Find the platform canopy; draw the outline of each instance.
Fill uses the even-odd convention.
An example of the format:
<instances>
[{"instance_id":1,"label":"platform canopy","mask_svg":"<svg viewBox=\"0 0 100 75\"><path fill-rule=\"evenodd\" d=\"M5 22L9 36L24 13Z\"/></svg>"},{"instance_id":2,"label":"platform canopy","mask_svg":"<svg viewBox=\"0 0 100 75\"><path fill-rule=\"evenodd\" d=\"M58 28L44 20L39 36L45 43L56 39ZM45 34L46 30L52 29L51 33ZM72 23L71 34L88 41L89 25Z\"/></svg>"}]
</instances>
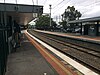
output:
<instances>
[{"instance_id":1,"label":"platform canopy","mask_svg":"<svg viewBox=\"0 0 100 75\"><path fill-rule=\"evenodd\" d=\"M83 19L70 21L67 23L77 23L90 22L95 22L99 21L100 23L100 15L99 17L95 17Z\"/></svg>"},{"instance_id":2,"label":"platform canopy","mask_svg":"<svg viewBox=\"0 0 100 75\"><path fill-rule=\"evenodd\" d=\"M35 18L36 18L39 13L40 16L43 12L43 6L35 5L30 5L20 4L16 4L4 3L0 3L0 12L5 12L7 16L12 16L14 20L16 20L17 23L22 25L26 25L27 24Z\"/></svg>"}]
</instances>

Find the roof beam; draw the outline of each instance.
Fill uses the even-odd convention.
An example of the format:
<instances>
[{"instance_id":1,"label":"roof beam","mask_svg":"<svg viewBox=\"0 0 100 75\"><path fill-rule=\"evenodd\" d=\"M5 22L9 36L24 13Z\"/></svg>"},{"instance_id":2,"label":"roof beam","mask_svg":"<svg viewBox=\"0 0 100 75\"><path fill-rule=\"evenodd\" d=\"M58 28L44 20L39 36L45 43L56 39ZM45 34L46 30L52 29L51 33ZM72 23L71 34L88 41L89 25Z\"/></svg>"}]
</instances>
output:
<instances>
[{"instance_id":1,"label":"roof beam","mask_svg":"<svg viewBox=\"0 0 100 75\"><path fill-rule=\"evenodd\" d=\"M13 12L27 13L43 13L43 6L34 5L30 5L18 4L14 4L4 3L0 3L0 11Z\"/></svg>"}]
</instances>

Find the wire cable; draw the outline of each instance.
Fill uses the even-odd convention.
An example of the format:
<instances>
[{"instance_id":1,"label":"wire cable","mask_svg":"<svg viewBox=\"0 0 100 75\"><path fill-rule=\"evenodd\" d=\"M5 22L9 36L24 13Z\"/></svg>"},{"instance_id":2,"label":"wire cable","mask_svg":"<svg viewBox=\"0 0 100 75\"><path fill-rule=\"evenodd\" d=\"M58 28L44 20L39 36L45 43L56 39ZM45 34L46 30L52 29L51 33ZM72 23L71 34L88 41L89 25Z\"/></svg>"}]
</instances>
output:
<instances>
[{"instance_id":1,"label":"wire cable","mask_svg":"<svg viewBox=\"0 0 100 75\"><path fill-rule=\"evenodd\" d=\"M54 4L59 1L60 0L55 1L52 5L56 5Z\"/></svg>"},{"instance_id":2,"label":"wire cable","mask_svg":"<svg viewBox=\"0 0 100 75\"><path fill-rule=\"evenodd\" d=\"M61 7L56 10L55 10L53 14L57 11L61 9L60 8L64 7L66 5L62 5ZM67 2L66 4L67 4L72 0L70 0L68 1Z\"/></svg>"},{"instance_id":3,"label":"wire cable","mask_svg":"<svg viewBox=\"0 0 100 75\"><path fill-rule=\"evenodd\" d=\"M95 5L96 5L100 3L100 1L96 2L86 6L85 8L89 7L89 6L93 7L95 3ZM91 10L87 10L87 11L82 12L82 16L83 15L89 11Z\"/></svg>"},{"instance_id":4,"label":"wire cable","mask_svg":"<svg viewBox=\"0 0 100 75\"><path fill-rule=\"evenodd\" d=\"M43 4L44 6L47 1L48 0L46 0L45 0Z\"/></svg>"},{"instance_id":5,"label":"wire cable","mask_svg":"<svg viewBox=\"0 0 100 75\"><path fill-rule=\"evenodd\" d=\"M64 0L62 1L52 8L53 10L55 8L62 3L64 3L62 2L66 0Z\"/></svg>"}]
</instances>

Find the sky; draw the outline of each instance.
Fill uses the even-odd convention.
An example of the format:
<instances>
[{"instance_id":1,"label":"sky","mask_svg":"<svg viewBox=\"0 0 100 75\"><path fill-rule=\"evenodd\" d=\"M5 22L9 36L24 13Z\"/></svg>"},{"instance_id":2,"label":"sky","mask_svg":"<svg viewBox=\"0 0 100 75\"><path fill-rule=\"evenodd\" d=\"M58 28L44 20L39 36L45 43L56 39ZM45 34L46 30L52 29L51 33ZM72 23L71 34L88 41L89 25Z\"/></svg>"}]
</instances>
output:
<instances>
[{"instance_id":1,"label":"sky","mask_svg":"<svg viewBox=\"0 0 100 75\"><path fill-rule=\"evenodd\" d=\"M80 18L87 18L100 16L100 0L17 0L17 3L20 4L27 4L34 5L32 4L36 5L40 5L45 6L42 8L44 8L43 12L46 14L49 14L50 12L50 11L49 7L50 9L49 5L52 5L51 9L52 7L51 11L51 15L54 20L59 21L60 19L58 18L61 18L61 14L63 14L68 5L69 6L74 6L76 10L80 11L82 13L82 17ZM5 2L8 3L16 3L16 0L5 0ZM3 3L4 1L4 0L0 0L0 3Z\"/></svg>"}]
</instances>

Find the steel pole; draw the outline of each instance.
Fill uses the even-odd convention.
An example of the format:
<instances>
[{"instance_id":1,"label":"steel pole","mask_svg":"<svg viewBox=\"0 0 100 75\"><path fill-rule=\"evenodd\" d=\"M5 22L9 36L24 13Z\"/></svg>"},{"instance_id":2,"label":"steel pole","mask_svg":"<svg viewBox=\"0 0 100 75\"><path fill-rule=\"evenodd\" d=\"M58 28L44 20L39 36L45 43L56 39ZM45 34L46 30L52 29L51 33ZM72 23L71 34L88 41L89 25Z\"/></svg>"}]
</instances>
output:
<instances>
[{"instance_id":1,"label":"steel pole","mask_svg":"<svg viewBox=\"0 0 100 75\"><path fill-rule=\"evenodd\" d=\"M50 28L51 26L51 5L49 5L50 7Z\"/></svg>"}]
</instances>

